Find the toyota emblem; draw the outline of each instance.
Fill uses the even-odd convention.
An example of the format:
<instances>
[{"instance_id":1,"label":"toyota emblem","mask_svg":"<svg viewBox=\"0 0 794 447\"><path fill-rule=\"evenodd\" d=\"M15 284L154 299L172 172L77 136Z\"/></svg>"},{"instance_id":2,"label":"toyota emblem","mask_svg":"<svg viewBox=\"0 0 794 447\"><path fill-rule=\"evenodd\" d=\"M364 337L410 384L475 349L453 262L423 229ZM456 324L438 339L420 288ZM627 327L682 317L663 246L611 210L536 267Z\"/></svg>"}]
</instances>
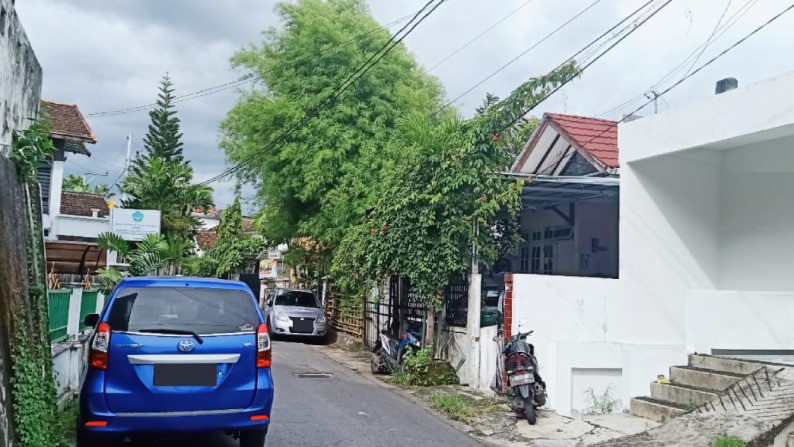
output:
<instances>
[{"instance_id":1,"label":"toyota emblem","mask_svg":"<svg viewBox=\"0 0 794 447\"><path fill-rule=\"evenodd\" d=\"M183 340L178 343L178 350L182 352L190 352L194 350L195 346L193 342L188 340Z\"/></svg>"}]
</instances>

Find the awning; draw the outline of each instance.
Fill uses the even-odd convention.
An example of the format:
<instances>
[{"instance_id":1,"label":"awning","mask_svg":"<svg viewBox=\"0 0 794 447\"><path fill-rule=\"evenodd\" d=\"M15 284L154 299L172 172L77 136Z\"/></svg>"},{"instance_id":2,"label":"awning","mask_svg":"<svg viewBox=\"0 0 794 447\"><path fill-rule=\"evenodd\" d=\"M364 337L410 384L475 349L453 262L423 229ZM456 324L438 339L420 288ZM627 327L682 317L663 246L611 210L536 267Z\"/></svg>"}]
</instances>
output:
<instances>
[{"instance_id":1,"label":"awning","mask_svg":"<svg viewBox=\"0 0 794 447\"><path fill-rule=\"evenodd\" d=\"M106 251L99 247L96 243L86 242L60 241L45 241L45 256L47 264L47 272L51 272L65 274L79 274L84 275L89 273L93 274L98 269L106 266Z\"/></svg>"},{"instance_id":2,"label":"awning","mask_svg":"<svg viewBox=\"0 0 794 447\"><path fill-rule=\"evenodd\" d=\"M525 208L547 208L565 204L611 197L618 199L620 179L615 176L554 176L501 173L506 177L525 180L521 195L522 204Z\"/></svg>"}]
</instances>

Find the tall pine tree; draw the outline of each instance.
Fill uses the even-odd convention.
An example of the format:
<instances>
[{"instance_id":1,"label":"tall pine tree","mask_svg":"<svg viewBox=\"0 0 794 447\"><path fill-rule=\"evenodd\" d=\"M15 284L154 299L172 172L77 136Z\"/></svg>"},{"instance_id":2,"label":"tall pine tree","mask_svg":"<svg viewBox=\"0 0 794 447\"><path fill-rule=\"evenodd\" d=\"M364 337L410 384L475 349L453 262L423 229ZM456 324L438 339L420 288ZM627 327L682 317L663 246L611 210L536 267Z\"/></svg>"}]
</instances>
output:
<instances>
[{"instance_id":1,"label":"tall pine tree","mask_svg":"<svg viewBox=\"0 0 794 447\"><path fill-rule=\"evenodd\" d=\"M173 85L167 73L161 81L156 108L149 112L151 123L148 128L148 132L143 140L147 156L156 156L167 162L181 163L184 161L180 129L180 121L176 114L173 103Z\"/></svg>"},{"instance_id":2,"label":"tall pine tree","mask_svg":"<svg viewBox=\"0 0 794 447\"><path fill-rule=\"evenodd\" d=\"M193 184L193 169L183 155L179 120L172 102L173 85L167 74L162 79L156 109L149 112L151 122L144 140L146 153L138 155L132 162L131 171L122 181L121 188L125 196L121 205L126 208L157 209L162 212L162 233L170 238L190 240L200 224L190 213L196 208L206 210L213 205L211 188L203 185Z\"/></svg>"}]
</instances>

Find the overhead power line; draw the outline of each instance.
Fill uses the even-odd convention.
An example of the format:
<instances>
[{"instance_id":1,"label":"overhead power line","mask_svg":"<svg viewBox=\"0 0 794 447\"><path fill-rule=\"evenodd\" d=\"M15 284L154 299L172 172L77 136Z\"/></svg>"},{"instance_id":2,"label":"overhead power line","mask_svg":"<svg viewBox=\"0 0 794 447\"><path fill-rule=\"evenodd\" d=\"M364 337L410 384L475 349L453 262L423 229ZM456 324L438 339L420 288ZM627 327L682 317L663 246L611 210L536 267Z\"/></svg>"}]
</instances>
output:
<instances>
[{"instance_id":1,"label":"overhead power line","mask_svg":"<svg viewBox=\"0 0 794 447\"><path fill-rule=\"evenodd\" d=\"M719 59L774 22L794 8L794 2L786 8L755 29L711 59L698 67L698 68L682 77L676 82L658 94L658 97L662 97ZM639 111L653 102L653 99L647 101L619 120L609 126L601 132L583 144L584 147L591 142L602 136L607 132L614 128Z\"/></svg>"},{"instance_id":2,"label":"overhead power line","mask_svg":"<svg viewBox=\"0 0 794 447\"><path fill-rule=\"evenodd\" d=\"M381 60L395 47L399 44L420 24L447 0L439 0L427 13L421 14L437 0L430 0L415 14L411 20L389 39L385 45L371 56L365 63L360 66L332 93L314 107L305 113L304 117L288 129L272 140L258 153L253 154L220 174L202 182L201 185L207 185L231 175L235 174L259 157L261 153L270 149L279 143L286 144L283 140L293 134L326 108L375 65ZM405 33L398 37L404 30Z\"/></svg>"},{"instance_id":3,"label":"overhead power line","mask_svg":"<svg viewBox=\"0 0 794 447\"><path fill-rule=\"evenodd\" d=\"M632 23L619 32L609 38L602 46L615 38L625 31L625 33L603 51L596 55L590 55L585 58L585 61L592 56L592 60L581 66L580 72L583 72L611 51L615 47L641 27L649 20L668 5L670 4L672 0L667 0L658 7L650 11L646 17L639 17ZM575 54L559 65L552 71L554 71L575 60L603 38L611 33L655 1L651 0L636 10ZM514 125L528 113L534 109L549 97L558 91L574 79L575 75L564 81L534 104L523 111L512 120L500 129L497 134L501 133Z\"/></svg>"},{"instance_id":4,"label":"overhead power line","mask_svg":"<svg viewBox=\"0 0 794 447\"><path fill-rule=\"evenodd\" d=\"M720 28L716 36L712 36L697 47L675 67L655 82L648 90L655 90L662 84L671 78L678 72L694 57L699 53L702 54L708 47L712 45L741 19L759 0L748 0L745 4L730 17ZM645 98L645 94L643 93L625 101L603 112L596 115L596 117L605 117L640 101ZM693 63L690 70L694 65Z\"/></svg>"},{"instance_id":5,"label":"overhead power line","mask_svg":"<svg viewBox=\"0 0 794 447\"><path fill-rule=\"evenodd\" d=\"M532 0L528 0L517 8L512 11L487 28L476 36L447 56L428 69L428 73L433 71L436 68L443 64L489 32L496 28L496 27L534 1Z\"/></svg>"},{"instance_id":6,"label":"overhead power line","mask_svg":"<svg viewBox=\"0 0 794 447\"><path fill-rule=\"evenodd\" d=\"M253 74L246 74L238 79L218 85L174 97L172 102L177 103L187 101L214 94L237 87L245 83L254 80ZM405 21L419 12L405 16L381 26L376 27L362 33L350 39L332 47L320 53L321 56L337 50L349 44L356 42L369 35ZM155 103L150 103L121 109L90 113L86 116L101 117L114 116L150 110L158 105Z\"/></svg>"},{"instance_id":7,"label":"overhead power line","mask_svg":"<svg viewBox=\"0 0 794 447\"><path fill-rule=\"evenodd\" d=\"M580 11L565 22L553 30L527 49L523 51L509 61L465 91L446 103L442 109L448 107L467 95L480 86L501 72L534 49L546 41L599 3L602 0L595 0L594 2Z\"/></svg>"}]
</instances>

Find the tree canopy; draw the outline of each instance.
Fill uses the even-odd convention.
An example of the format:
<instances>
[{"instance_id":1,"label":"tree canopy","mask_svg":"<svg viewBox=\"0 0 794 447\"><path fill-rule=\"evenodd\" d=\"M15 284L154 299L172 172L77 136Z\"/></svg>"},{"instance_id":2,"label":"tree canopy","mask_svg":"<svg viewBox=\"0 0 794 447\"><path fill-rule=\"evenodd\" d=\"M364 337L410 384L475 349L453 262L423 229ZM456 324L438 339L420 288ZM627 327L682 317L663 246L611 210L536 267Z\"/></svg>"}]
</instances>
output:
<instances>
[{"instance_id":1,"label":"tree canopy","mask_svg":"<svg viewBox=\"0 0 794 447\"><path fill-rule=\"evenodd\" d=\"M71 174L63 180L62 189L68 191L81 192L85 192L100 195L107 199L111 198L116 195L110 191L110 187L105 184L100 184L92 186L85 182L84 177Z\"/></svg>"},{"instance_id":2,"label":"tree canopy","mask_svg":"<svg viewBox=\"0 0 794 447\"><path fill-rule=\"evenodd\" d=\"M245 268L245 262L258 254L264 246L263 240L244 235L240 201L238 196L233 204L224 210L221 222L218 228L218 237L214 247L208 255L214 258L217 263L215 275L219 277L229 273L242 273Z\"/></svg>"},{"instance_id":3,"label":"tree canopy","mask_svg":"<svg viewBox=\"0 0 794 447\"><path fill-rule=\"evenodd\" d=\"M171 103L172 84L167 76L162 80L157 109L150 112L151 123L144 139L146 146L146 153L140 154L133 160L131 172L122 180L121 189L125 196L121 206L128 208L155 209L161 211L162 233L169 238L174 239L190 240L200 223L192 215L193 208L205 210L213 206L212 191L210 187L193 183L193 169L182 155L181 133L179 133L179 121Z\"/></svg>"},{"instance_id":4,"label":"tree canopy","mask_svg":"<svg viewBox=\"0 0 794 447\"><path fill-rule=\"evenodd\" d=\"M299 0L294 3L281 3L275 8L284 26L266 31L263 43L238 52L232 60L233 65L253 74L260 86L243 95L221 126L223 138L221 145L231 163L254 158L240 173L241 178L257 183L260 202L265 205L259 219L263 233L270 242L286 242L298 237L310 237L328 248L341 242L348 226L374 202L375 185L381 181L380 171L400 158L401 148L392 143L396 136L396 124L400 117L417 110L428 113L440 107L443 92L439 82L425 73L403 45L399 45L318 116L287 137L280 137L309 110L333 93L335 88L389 40L390 34L372 18L364 0Z\"/></svg>"}]
</instances>

